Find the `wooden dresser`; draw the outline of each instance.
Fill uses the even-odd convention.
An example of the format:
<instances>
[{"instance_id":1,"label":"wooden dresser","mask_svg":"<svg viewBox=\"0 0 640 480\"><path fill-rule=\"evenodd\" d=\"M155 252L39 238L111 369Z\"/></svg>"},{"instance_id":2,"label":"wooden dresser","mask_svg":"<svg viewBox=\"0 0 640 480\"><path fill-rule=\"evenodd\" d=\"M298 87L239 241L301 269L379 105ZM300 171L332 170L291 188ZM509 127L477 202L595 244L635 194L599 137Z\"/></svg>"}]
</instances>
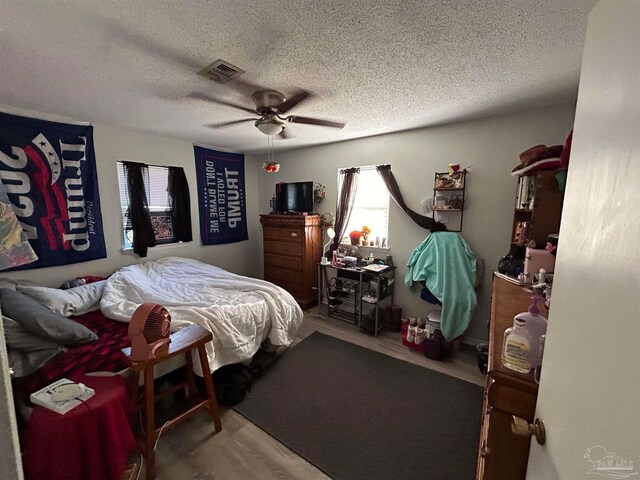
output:
<instances>
[{"instance_id":1,"label":"wooden dresser","mask_svg":"<svg viewBox=\"0 0 640 480\"><path fill-rule=\"evenodd\" d=\"M530 437L517 436L511 432L511 416L515 415L523 418L532 423L534 418L538 387L531 372L525 375L503 367L501 361L501 355L505 330L513 325L513 319L516 314L527 311L532 293L526 292L523 287L502 278L494 274L492 294L488 371L484 395L482 424L477 467L477 480L514 480L525 479L530 445ZM547 309L541 308L541 315L547 316Z\"/></svg>"},{"instance_id":2,"label":"wooden dresser","mask_svg":"<svg viewBox=\"0 0 640 480\"><path fill-rule=\"evenodd\" d=\"M303 309L313 306L317 301L317 265L320 261L322 254L322 229L320 225L320 215L283 215L269 214L260 216L263 229L264 261L264 280L277 284L290 292Z\"/></svg>"}]
</instances>

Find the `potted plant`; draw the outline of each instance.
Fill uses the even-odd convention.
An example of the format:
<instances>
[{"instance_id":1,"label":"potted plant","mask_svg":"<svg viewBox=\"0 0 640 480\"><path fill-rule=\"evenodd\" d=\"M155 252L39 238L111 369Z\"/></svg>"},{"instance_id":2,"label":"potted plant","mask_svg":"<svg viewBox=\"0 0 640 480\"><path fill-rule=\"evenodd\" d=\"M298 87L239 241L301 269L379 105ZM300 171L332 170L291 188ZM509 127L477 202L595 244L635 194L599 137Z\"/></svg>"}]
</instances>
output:
<instances>
[{"instance_id":1,"label":"potted plant","mask_svg":"<svg viewBox=\"0 0 640 480\"><path fill-rule=\"evenodd\" d=\"M359 245L361 239L363 235L362 231L355 230L351 232L350 231L349 236L352 245Z\"/></svg>"},{"instance_id":2,"label":"potted plant","mask_svg":"<svg viewBox=\"0 0 640 480\"><path fill-rule=\"evenodd\" d=\"M362 234L363 240L365 245L367 245L369 235L371 232L371 231L370 227L366 226L366 225L362 227Z\"/></svg>"}]
</instances>

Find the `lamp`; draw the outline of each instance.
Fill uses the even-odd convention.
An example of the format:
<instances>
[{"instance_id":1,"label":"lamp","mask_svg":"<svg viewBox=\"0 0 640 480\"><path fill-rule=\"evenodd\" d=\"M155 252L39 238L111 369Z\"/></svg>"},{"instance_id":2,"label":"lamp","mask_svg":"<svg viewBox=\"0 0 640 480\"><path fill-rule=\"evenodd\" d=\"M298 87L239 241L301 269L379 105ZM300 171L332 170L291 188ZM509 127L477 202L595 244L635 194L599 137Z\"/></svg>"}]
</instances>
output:
<instances>
[{"instance_id":1,"label":"lamp","mask_svg":"<svg viewBox=\"0 0 640 480\"><path fill-rule=\"evenodd\" d=\"M273 136L277 135L283 131L284 124L275 118L271 115L267 115L260 119L255 122L255 126L264 134L269 136Z\"/></svg>"},{"instance_id":2,"label":"lamp","mask_svg":"<svg viewBox=\"0 0 640 480\"><path fill-rule=\"evenodd\" d=\"M327 249L327 248L332 242L336 235L335 231L333 228L329 227L327 230L327 235L329 236L329 240L325 245L323 249L323 253L322 262L323 265L327 265L329 263L328 258L324 255Z\"/></svg>"}]
</instances>

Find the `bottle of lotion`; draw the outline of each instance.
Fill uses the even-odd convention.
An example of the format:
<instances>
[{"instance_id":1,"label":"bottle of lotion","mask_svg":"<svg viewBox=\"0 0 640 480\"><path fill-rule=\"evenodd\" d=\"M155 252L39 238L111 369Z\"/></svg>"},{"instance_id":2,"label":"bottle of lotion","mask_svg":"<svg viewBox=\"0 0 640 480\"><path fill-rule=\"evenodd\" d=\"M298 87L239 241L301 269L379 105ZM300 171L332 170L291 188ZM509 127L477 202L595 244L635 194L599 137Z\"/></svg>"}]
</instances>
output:
<instances>
[{"instance_id":1,"label":"bottle of lotion","mask_svg":"<svg viewBox=\"0 0 640 480\"><path fill-rule=\"evenodd\" d=\"M531 368L536 369L540 353L540 338L542 335L546 335L547 325L547 319L540 314L538 304L539 301L544 301L543 297L537 295L532 297L531 298L532 302L527 312L520 313L513 319L520 319L526 321L526 328L530 335L531 339L531 355L530 360Z\"/></svg>"},{"instance_id":2,"label":"bottle of lotion","mask_svg":"<svg viewBox=\"0 0 640 480\"><path fill-rule=\"evenodd\" d=\"M531 337L526 327L526 321L515 316L513 326L505 330L502 355L502 363L505 367L521 373L528 373L531 369L531 352L532 342Z\"/></svg>"}]
</instances>

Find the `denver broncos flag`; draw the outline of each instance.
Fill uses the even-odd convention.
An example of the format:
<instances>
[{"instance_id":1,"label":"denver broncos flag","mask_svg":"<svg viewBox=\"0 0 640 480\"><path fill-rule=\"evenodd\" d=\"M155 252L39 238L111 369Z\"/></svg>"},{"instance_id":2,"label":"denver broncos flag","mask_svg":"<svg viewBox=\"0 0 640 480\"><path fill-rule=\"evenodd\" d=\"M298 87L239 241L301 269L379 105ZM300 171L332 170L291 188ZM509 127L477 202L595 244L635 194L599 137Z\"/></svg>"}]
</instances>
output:
<instances>
[{"instance_id":1,"label":"denver broncos flag","mask_svg":"<svg viewBox=\"0 0 640 480\"><path fill-rule=\"evenodd\" d=\"M0 112L0 177L18 219L33 249L38 257L38 261L16 269L38 268L87 261L106 257L101 215L92 133L93 127L89 125L64 124L8 114Z\"/></svg>"}]
</instances>

